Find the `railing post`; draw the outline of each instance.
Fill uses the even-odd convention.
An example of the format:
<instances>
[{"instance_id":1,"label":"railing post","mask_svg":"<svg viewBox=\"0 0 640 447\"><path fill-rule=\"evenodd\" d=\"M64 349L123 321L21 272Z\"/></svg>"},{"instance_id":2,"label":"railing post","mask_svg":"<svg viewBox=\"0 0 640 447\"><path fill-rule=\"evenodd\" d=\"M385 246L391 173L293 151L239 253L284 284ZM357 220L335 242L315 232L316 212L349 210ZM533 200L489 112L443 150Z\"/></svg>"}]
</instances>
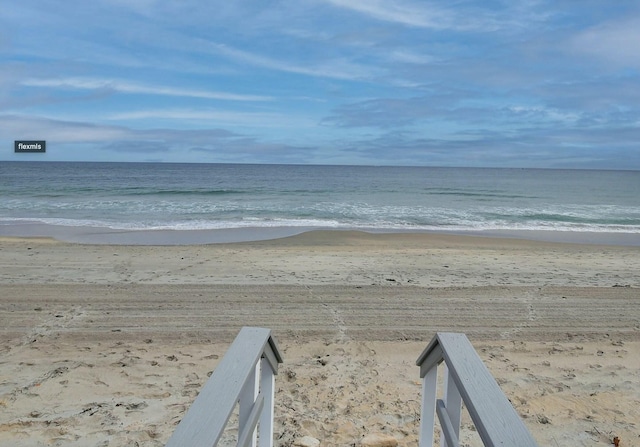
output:
<instances>
[{"instance_id":1,"label":"railing post","mask_svg":"<svg viewBox=\"0 0 640 447\"><path fill-rule=\"evenodd\" d=\"M260 360L254 367L252 372L247 379L243 387L239 397L239 433L242 433L249 420L250 415L257 398L259 389L259 378ZM254 430L250 444L251 447L256 447L257 432ZM238 443L240 443L240 439L238 439Z\"/></svg>"},{"instance_id":2,"label":"railing post","mask_svg":"<svg viewBox=\"0 0 640 447\"><path fill-rule=\"evenodd\" d=\"M434 428L435 420L435 408L437 388L438 369L436 363L426 374L423 379L422 396L422 405L420 427L419 447L433 447Z\"/></svg>"},{"instance_id":3,"label":"railing post","mask_svg":"<svg viewBox=\"0 0 640 447\"><path fill-rule=\"evenodd\" d=\"M420 375L423 379L422 417L420 431L420 447L433 447L434 405L442 430L441 445L445 447L458 446L461 417L461 409L463 401L479 436L485 446L537 447L536 442L505 395L464 334L438 332L415 362L420 368ZM443 362L446 368L443 399L436 399L437 365Z\"/></svg>"},{"instance_id":4,"label":"railing post","mask_svg":"<svg viewBox=\"0 0 640 447\"><path fill-rule=\"evenodd\" d=\"M273 440L274 426L273 421L275 397L275 374L268 360L264 358L261 361L261 369L260 388L265 400L264 407L259 423L259 447L273 447Z\"/></svg>"},{"instance_id":5,"label":"railing post","mask_svg":"<svg viewBox=\"0 0 640 447\"><path fill-rule=\"evenodd\" d=\"M275 383L274 375L278 374L278 366L283 360L269 329L244 326L186 413L168 441L165 447L215 447L222 436L226 426L235 410L239 407L238 424L238 447L255 447L257 443L258 431L260 431L260 446L272 447L274 397Z\"/></svg>"},{"instance_id":6,"label":"railing post","mask_svg":"<svg viewBox=\"0 0 640 447\"><path fill-rule=\"evenodd\" d=\"M444 368L445 372L444 379L444 401L446 410L449 416L449 419L452 425L456 438L459 438L459 433L461 421L462 398L448 367L445 362ZM454 446L449 446L444 435L441 438L441 447L452 447Z\"/></svg>"}]
</instances>

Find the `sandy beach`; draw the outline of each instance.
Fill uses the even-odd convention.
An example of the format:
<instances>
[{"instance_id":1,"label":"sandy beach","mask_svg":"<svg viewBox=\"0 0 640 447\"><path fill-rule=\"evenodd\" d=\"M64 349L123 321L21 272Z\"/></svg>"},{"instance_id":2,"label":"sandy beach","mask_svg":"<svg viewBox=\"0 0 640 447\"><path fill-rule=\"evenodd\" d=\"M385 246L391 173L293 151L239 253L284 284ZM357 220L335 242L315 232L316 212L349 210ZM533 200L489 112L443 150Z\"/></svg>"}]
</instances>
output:
<instances>
[{"instance_id":1,"label":"sandy beach","mask_svg":"<svg viewBox=\"0 0 640 447\"><path fill-rule=\"evenodd\" d=\"M0 446L163 446L242 325L272 328L285 360L276 379L276 446L290 446L306 435L320 440L322 446L357 446L365 434L378 433L394 436L400 446L417 446L421 385L415 361L436 331L465 332L540 446L608 446L617 435L621 446L640 446L640 247L538 242L509 239L423 234L372 234L344 231L316 231L271 241L201 245L99 245L67 243L44 238L0 238ZM467 416L462 427L462 445L480 445Z\"/></svg>"}]
</instances>

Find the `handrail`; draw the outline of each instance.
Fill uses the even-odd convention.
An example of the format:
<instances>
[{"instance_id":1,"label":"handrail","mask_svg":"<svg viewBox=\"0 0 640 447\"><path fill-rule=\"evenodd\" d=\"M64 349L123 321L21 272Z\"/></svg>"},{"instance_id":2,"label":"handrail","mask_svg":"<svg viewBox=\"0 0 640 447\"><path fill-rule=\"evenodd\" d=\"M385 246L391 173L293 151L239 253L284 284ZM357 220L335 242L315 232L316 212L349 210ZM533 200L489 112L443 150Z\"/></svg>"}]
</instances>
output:
<instances>
[{"instance_id":1,"label":"handrail","mask_svg":"<svg viewBox=\"0 0 640 447\"><path fill-rule=\"evenodd\" d=\"M244 326L177 427L165 447L211 447L217 444L235 407L239 403L239 419L238 446L248 446L273 447L273 419L275 380L274 376L283 360L269 329Z\"/></svg>"},{"instance_id":2,"label":"handrail","mask_svg":"<svg viewBox=\"0 0 640 447\"><path fill-rule=\"evenodd\" d=\"M538 447L535 441L511 404L464 334L439 332L434 337L415 363L420 367L420 376L423 380L423 395L420 431L420 447L432 447L434 434L435 415L438 415L444 440L442 445L446 447L458 447L458 442L462 402L465 404L479 435L485 446L503 446ZM437 384L438 364L445 362L447 372L445 378L443 399L437 399Z\"/></svg>"}]
</instances>

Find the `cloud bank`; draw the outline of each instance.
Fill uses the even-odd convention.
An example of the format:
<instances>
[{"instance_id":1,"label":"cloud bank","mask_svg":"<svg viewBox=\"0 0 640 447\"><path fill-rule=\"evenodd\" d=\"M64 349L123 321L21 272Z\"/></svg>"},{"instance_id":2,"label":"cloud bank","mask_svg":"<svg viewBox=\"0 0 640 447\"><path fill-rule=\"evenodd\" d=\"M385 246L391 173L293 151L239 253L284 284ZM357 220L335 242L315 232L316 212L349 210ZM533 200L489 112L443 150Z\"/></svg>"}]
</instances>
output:
<instances>
[{"instance_id":1,"label":"cloud bank","mask_svg":"<svg viewBox=\"0 0 640 447\"><path fill-rule=\"evenodd\" d=\"M487 2L468 0L458 2L403 0L380 1L306 0L291 2L203 4L195 1L83 2L76 0L55 4L27 0L6 6L0 21L5 37L0 45L3 68L0 77L1 160L20 159L11 150L16 139L47 139L47 160L371 164L640 169L640 7L635 1L621 0L613 3L590 0L581 3L524 0ZM38 33L24 33L25 26L38 29Z\"/></svg>"}]
</instances>

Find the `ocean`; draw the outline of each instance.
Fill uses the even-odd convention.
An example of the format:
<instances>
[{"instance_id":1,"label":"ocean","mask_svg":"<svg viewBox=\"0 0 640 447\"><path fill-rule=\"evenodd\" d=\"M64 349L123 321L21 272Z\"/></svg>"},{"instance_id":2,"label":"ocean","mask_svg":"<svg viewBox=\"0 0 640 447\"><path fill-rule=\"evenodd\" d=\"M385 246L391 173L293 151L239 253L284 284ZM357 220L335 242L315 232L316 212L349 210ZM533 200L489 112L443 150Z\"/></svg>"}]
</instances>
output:
<instances>
[{"instance_id":1,"label":"ocean","mask_svg":"<svg viewBox=\"0 0 640 447\"><path fill-rule=\"evenodd\" d=\"M459 168L296 165L120 163L40 162L0 162L0 235L53 236L72 241L116 242L128 243L147 240L142 236L153 230L175 241L175 230L190 230L199 234L236 234L235 238L250 240L297 233L312 229L352 229L376 232L427 231L495 235L580 235L587 240L597 234L626 234L626 244L640 245L640 171Z\"/></svg>"}]
</instances>

